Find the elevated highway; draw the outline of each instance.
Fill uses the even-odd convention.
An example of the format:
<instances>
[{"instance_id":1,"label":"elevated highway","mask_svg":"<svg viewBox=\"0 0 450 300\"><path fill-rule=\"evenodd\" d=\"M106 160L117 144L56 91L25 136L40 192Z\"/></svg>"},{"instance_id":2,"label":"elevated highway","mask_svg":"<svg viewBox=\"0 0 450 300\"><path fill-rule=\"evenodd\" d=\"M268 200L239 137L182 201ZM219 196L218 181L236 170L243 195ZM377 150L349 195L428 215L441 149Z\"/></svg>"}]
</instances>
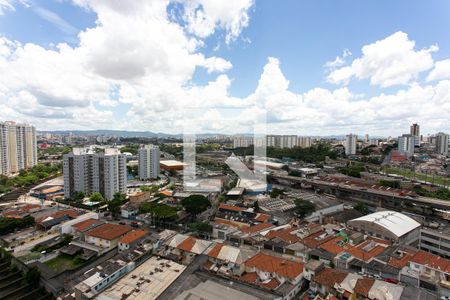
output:
<instances>
[{"instance_id":1,"label":"elevated highway","mask_svg":"<svg viewBox=\"0 0 450 300\"><path fill-rule=\"evenodd\" d=\"M433 215L436 213L435 209L446 211L450 211L450 201L442 200L428 197L401 195L398 190L384 190L368 187L359 186L351 183L339 182L332 182L321 179L313 179L298 177L273 174L268 176L270 181L293 186L300 186L304 188L312 188L316 190L320 190L326 193L332 194L340 198L362 202L373 206L377 206L411 210Z\"/></svg>"}]
</instances>

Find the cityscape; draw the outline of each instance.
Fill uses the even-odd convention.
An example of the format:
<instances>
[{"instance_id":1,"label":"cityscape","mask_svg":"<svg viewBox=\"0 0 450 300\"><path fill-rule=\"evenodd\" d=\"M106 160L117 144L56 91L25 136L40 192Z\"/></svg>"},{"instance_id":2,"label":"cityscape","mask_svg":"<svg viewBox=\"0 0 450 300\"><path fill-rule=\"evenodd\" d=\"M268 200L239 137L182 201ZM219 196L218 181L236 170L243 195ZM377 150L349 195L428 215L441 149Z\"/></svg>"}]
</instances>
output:
<instances>
[{"instance_id":1,"label":"cityscape","mask_svg":"<svg viewBox=\"0 0 450 300\"><path fill-rule=\"evenodd\" d=\"M438 26L450 24L450 3L436 0L429 3L356 3L331 3L299 1L182 1L28 1L0 0L0 249L0 299L116 300L139 299L178 300L272 300L395 300L450 299L450 58L449 34ZM376 11L398 19L375 27ZM326 41L304 44L312 33L323 35ZM418 15L429 22L426 28L415 28ZM327 55L319 75L311 67ZM363 8L361 19L349 14L350 8ZM322 17L330 27L325 30L315 22ZM290 55L310 54L310 61ZM312 23L318 28L301 27Z\"/></svg>"}]
</instances>

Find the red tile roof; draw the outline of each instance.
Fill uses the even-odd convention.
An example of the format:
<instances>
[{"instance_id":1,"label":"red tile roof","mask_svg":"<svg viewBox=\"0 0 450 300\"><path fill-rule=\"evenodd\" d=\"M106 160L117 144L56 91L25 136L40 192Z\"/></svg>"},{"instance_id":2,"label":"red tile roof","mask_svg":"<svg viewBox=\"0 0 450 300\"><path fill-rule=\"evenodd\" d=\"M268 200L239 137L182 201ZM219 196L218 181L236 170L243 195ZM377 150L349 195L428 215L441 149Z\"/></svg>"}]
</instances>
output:
<instances>
[{"instance_id":1,"label":"red tile roof","mask_svg":"<svg viewBox=\"0 0 450 300\"><path fill-rule=\"evenodd\" d=\"M256 217L255 218L256 221L263 222L268 222L270 220L271 216L267 214L262 213L258 213Z\"/></svg>"},{"instance_id":2,"label":"red tile roof","mask_svg":"<svg viewBox=\"0 0 450 300\"><path fill-rule=\"evenodd\" d=\"M177 248L184 251L189 252L191 251L196 242L196 239L193 237L190 236L184 240L179 245L178 243Z\"/></svg>"},{"instance_id":3,"label":"red tile roof","mask_svg":"<svg viewBox=\"0 0 450 300\"><path fill-rule=\"evenodd\" d=\"M273 227L273 224L269 223L259 223L259 224L248 227L245 227L241 228L241 231L245 233L256 233L267 229Z\"/></svg>"},{"instance_id":4,"label":"red tile roof","mask_svg":"<svg viewBox=\"0 0 450 300\"><path fill-rule=\"evenodd\" d=\"M96 228L89 230L86 234L86 235L102 239L109 240L113 240L118 238L122 236L128 232L132 230L132 228L128 226L121 225L109 223L108 223L97 226Z\"/></svg>"},{"instance_id":5,"label":"red tile roof","mask_svg":"<svg viewBox=\"0 0 450 300\"><path fill-rule=\"evenodd\" d=\"M332 287L337 283L340 284L345 279L348 274L347 272L329 268L325 268L320 271L314 276L313 281L323 286Z\"/></svg>"},{"instance_id":6,"label":"red tile roof","mask_svg":"<svg viewBox=\"0 0 450 300\"><path fill-rule=\"evenodd\" d=\"M391 256L387 264L398 269L400 269L406 266L411 259L417 252L417 250L413 251L414 250L404 250L403 253L404 253L402 257L399 259L392 257Z\"/></svg>"},{"instance_id":7,"label":"red tile roof","mask_svg":"<svg viewBox=\"0 0 450 300\"><path fill-rule=\"evenodd\" d=\"M253 267L259 270L266 272L275 273L280 276L289 278L294 279L298 277L303 271L303 264L297 262L291 261L277 257L268 255L260 252L254 256L246 261L245 264L248 267Z\"/></svg>"},{"instance_id":8,"label":"red tile roof","mask_svg":"<svg viewBox=\"0 0 450 300\"><path fill-rule=\"evenodd\" d=\"M243 208L231 205L224 204L220 204L219 209L221 209L235 211L239 212L244 210Z\"/></svg>"},{"instance_id":9,"label":"red tile roof","mask_svg":"<svg viewBox=\"0 0 450 300\"><path fill-rule=\"evenodd\" d=\"M290 233L294 231L298 229L297 228L289 227L278 230L273 230L269 231L266 235L266 238L271 239L277 237L288 243L295 243L300 241L301 239L294 234Z\"/></svg>"},{"instance_id":10,"label":"red tile roof","mask_svg":"<svg viewBox=\"0 0 450 300\"><path fill-rule=\"evenodd\" d=\"M78 218L79 214L76 210L71 209L67 209L65 210L60 210L55 212L50 216L56 219L57 218L61 217L65 215L69 216L72 219Z\"/></svg>"},{"instance_id":11,"label":"red tile roof","mask_svg":"<svg viewBox=\"0 0 450 300\"><path fill-rule=\"evenodd\" d=\"M87 219L87 220L77 223L71 226L75 229L79 231L84 231L89 228L95 225L99 225L99 224L103 223L103 222L97 219Z\"/></svg>"},{"instance_id":12,"label":"red tile roof","mask_svg":"<svg viewBox=\"0 0 450 300\"><path fill-rule=\"evenodd\" d=\"M133 242L142 238L147 235L147 231L146 230L138 229L139 230L134 230L126 234L121 238L120 238L119 242L125 244L129 244Z\"/></svg>"},{"instance_id":13,"label":"red tile roof","mask_svg":"<svg viewBox=\"0 0 450 300\"><path fill-rule=\"evenodd\" d=\"M326 232L322 230L312 234L303 239L303 243L308 247L311 249L317 248L320 245L330 240L334 239L334 237L333 235L329 235L322 239L316 239L320 236Z\"/></svg>"},{"instance_id":14,"label":"red tile roof","mask_svg":"<svg viewBox=\"0 0 450 300\"><path fill-rule=\"evenodd\" d=\"M223 246L223 244L222 243L218 243L206 254L211 257L217 258Z\"/></svg>"},{"instance_id":15,"label":"red tile roof","mask_svg":"<svg viewBox=\"0 0 450 300\"><path fill-rule=\"evenodd\" d=\"M354 292L359 296L369 297L368 296L369 292L373 285L375 281L376 280L368 278L364 278L362 279L358 279L354 288Z\"/></svg>"},{"instance_id":16,"label":"red tile roof","mask_svg":"<svg viewBox=\"0 0 450 300\"><path fill-rule=\"evenodd\" d=\"M256 272L249 272L240 277L238 277L238 279L248 283L253 284L272 290L277 288L281 283L276 278L272 278L270 281L263 283L259 281L259 278Z\"/></svg>"},{"instance_id":17,"label":"red tile roof","mask_svg":"<svg viewBox=\"0 0 450 300\"><path fill-rule=\"evenodd\" d=\"M424 251L418 251L411 259L412 262L437 270L446 272L450 272L450 260L441 257Z\"/></svg>"}]
</instances>

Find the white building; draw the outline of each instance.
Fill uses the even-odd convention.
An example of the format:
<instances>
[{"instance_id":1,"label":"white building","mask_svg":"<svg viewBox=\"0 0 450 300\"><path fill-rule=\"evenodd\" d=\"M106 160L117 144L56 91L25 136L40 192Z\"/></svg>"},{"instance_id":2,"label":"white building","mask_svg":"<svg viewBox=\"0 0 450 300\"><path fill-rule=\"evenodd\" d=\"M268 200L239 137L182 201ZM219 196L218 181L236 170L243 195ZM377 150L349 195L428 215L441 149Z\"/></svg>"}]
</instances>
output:
<instances>
[{"instance_id":1,"label":"white building","mask_svg":"<svg viewBox=\"0 0 450 300\"><path fill-rule=\"evenodd\" d=\"M5 122L0 124L0 174L7 176L17 173L21 170L30 168L37 164L37 154L36 131L34 126L23 124L17 124L14 122Z\"/></svg>"},{"instance_id":2,"label":"white building","mask_svg":"<svg viewBox=\"0 0 450 300\"><path fill-rule=\"evenodd\" d=\"M421 224L410 217L395 211L379 211L359 218L348 221L347 225L356 230L365 234L397 242L409 244L418 240L420 235L420 230Z\"/></svg>"},{"instance_id":3,"label":"white building","mask_svg":"<svg viewBox=\"0 0 450 300\"><path fill-rule=\"evenodd\" d=\"M126 158L122 155L118 149L105 149L105 153L95 153L88 149L84 148L74 148L72 153L63 156L64 190L66 200L73 198L76 192L83 192L86 196L96 192L101 193L105 199L111 200L116 192L126 193L127 181Z\"/></svg>"},{"instance_id":4,"label":"white building","mask_svg":"<svg viewBox=\"0 0 450 300\"><path fill-rule=\"evenodd\" d=\"M241 137L237 136L239 137L233 137L233 148L248 147L254 144L254 142L253 137Z\"/></svg>"},{"instance_id":5,"label":"white building","mask_svg":"<svg viewBox=\"0 0 450 300\"><path fill-rule=\"evenodd\" d=\"M312 141L311 137L298 137L297 140L297 146L302 148L306 148L311 147L312 143Z\"/></svg>"},{"instance_id":6,"label":"white building","mask_svg":"<svg viewBox=\"0 0 450 300\"><path fill-rule=\"evenodd\" d=\"M142 180L154 179L158 177L160 173L160 150L158 146L152 145L146 145L138 150L138 157L139 165L138 171L139 175L139 179Z\"/></svg>"},{"instance_id":7,"label":"white building","mask_svg":"<svg viewBox=\"0 0 450 300\"><path fill-rule=\"evenodd\" d=\"M415 138L413 135L409 134L402 134L404 135L398 137L398 151L403 154L406 154L408 158L409 157L413 156L414 152L415 142Z\"/></svg>"},{"instance_id":8,"label":"white building","mask_svg":"<svg viewBox=\"0 0 450 300\"><path fill-rule=\"evenodd\" d=\"M441 132L436 135L436 152L439 154L447 156L448 154L449 135Z\"/></svg>"},{"instance_id":9,"label":"white building","mask_svg":"<svg viewBox=\"0 0 450 300\"><path fill-rule=\"evenodd\" d=\"M345 146L345 154L348 155L354 155L356 154L357 140L357 135L353 134L348 134L350 135L346 135Z\"/></svg>"}]
</instances>

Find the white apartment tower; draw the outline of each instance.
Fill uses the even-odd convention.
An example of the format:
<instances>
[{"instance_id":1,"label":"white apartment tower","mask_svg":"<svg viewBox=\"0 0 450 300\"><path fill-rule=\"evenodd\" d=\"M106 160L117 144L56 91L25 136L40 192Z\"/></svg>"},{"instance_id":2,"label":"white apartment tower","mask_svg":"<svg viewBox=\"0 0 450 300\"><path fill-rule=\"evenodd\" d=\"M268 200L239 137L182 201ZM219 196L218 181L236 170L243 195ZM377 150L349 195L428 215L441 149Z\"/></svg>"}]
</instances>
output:
<instances>
[{"instance_id":1,"label":"white apartment tower","mask_svg":"<svg viewBox=\"0 0 450 300\"><path fill-rule=\"evenodd\" d=\"M312 141L311 137L298 137L297 142L297 146L303 148L307 148L311 147L312 143Z\"/></svg>"},{"instance_id":2,"label":"white apartment tower","mask_svg":"<svg viewBox=\"0 0 450 300\"><path fill-rule=\"evenodd\" d=\"M158 177L160 173L160 150L158 146L152 145L146 145L138 150L138 169L139 179L142 180L154 179Z\"/></svg>"},{"instance_id":3,"label":"white apartment tower","mask_svg":"<svg viewBox=\"0 0 450 300\"><path fill-rule=\"evenodd\" d=\"M21 170L31 168L37 164L37 150L36 131L34 126L23 124L17 124L14 122L0 122L0 174L7 176L17 173Z\"/></svg>"},{"instance_id":4,"label":"white apartment tower","mask_svg":"<svg viewBox=\"0 0 450 300\"><path fill-rule=\"evenodd\" d=\"M449 145L448 147L449 141L449 135L441 132L436 135L436 152L439 154L446 156L448 155L448 151Z\"/></svg>"},{"instance_id":5,"label":"white apartment tower","mask_svg":"<svg viewBox=\"0 0 450 300\"><path fill-rule=\"evenodd\" d=\"M357 135L353 134L348 134L347 136L346 134L345 145L345 154L348 155L354 155L356 154L357 142Z\"/></svg>"},{"instance_id":6,"label":"white apartment tower","mask_svg":"<svg viewBox=\"0 0 450 300\"><path fill-rule=\"evenodd\" d=\"M416 137L414 135L408 134L402 134L404 135L398 137L398 151L403 154L406 154L407 157L411 157L414 153L414 149L416 141Z\"/></svg>"},{"instance_id":7,"label":"white apartment tower","mask_svg":"<svg viewBox=\"0 0 450 300\"><path fill-rule=\"evenodd\" d=\"M120 153L119 149L105 149L105 153L95 153L88 149L82 148L74 148L72 153L63 156L64 189L65 199L72 199L76 192L83 192L86 196L96 192L101 193L106 200L111 200L116 192L126 193L127 185L127 178L126 157Z\"/></svg>"}]
</instances>

